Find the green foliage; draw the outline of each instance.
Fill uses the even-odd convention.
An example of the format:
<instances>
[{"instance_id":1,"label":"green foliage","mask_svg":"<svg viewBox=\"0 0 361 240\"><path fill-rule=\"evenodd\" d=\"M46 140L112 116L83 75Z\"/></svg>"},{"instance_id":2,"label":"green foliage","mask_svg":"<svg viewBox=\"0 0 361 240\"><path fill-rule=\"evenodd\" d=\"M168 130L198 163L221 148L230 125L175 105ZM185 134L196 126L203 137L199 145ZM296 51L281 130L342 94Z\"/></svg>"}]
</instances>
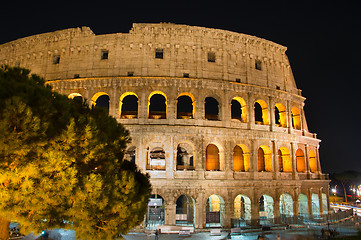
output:
<instances>
[{"instance_id":1,"label":"green foliage","mask_svg":"<svg viewBox=\"0 0 361 240\"><path fill-rule=\"evenodd\" d=\"M79 239L115 239L120 233L125 233L142 222L146 211L151 189L149 177L141 173L135 165L122 159L126 145L130 140L128 131L113 118L100 109L90 109L85 103L69 100L64 96L54 92L46 85L44 80L35 75L30 75L27 69L3 67L0 70L0 120L0 217L18 221L22 227L22 231L28 232L32 231L39 232L45 229L58 228L70 228L75 230Z\"/></svg>"}]
</instances>

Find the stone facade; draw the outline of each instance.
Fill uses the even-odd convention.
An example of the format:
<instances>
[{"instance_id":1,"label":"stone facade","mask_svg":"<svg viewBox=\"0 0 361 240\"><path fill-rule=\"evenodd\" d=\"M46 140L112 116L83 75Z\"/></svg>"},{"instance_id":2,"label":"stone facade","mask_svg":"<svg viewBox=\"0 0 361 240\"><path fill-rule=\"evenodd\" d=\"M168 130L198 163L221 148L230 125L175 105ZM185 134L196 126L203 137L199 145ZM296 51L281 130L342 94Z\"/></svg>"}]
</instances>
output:
<instances>
[{"instance_id":1,"label":"stone facade","mask_svg":"<svg viewBox=\"0 0 361 240\"><path fill-rule=\"evenodd\" d=\"M296 85L284 47L272 42L252 36L221 30L166 23L154 24L134 24L129 33L119 33L103 35L96 35L87 27L64 30L31 36L0 45L0 63L24 67L45 78L55 91L74 97L80 96L89 100L89 104L97 105L103 96L109 103L109 113L129 129L132 139L127 156L129 160L134 160L142 171L149 173L153 187L154 198L162 198L162 206L151 206L157 216L161 218L159 224L188 224L200 228L219 225L223 227L231 227L237 219L251 225L265 220L280 222L280 216L311 216L327 213L329 208L327 175L322 174L319 156L319 139L308 130L303 108L305 99ZM150 210L146 223L152 222Z\"/></svg>"}]
</instances>

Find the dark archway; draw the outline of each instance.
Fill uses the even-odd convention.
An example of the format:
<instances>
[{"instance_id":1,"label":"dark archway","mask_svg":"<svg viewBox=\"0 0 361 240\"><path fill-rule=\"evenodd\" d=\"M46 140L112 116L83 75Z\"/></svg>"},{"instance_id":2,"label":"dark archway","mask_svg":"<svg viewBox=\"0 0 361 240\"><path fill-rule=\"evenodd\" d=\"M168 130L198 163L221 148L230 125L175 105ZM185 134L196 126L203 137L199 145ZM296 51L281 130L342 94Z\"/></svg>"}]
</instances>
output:
<instances>
[{"instance_id":1,"label":"dark archway","mask_svg":"<svg viewBox=\"0 0 361 240\"><path fill-rule=\"evenodd\" d=\"M208 120L220 120L219 117L219 104L217 100L215 98L211 97L207 97L205 100L205 118Z\"/></svg>"}]
</instances>

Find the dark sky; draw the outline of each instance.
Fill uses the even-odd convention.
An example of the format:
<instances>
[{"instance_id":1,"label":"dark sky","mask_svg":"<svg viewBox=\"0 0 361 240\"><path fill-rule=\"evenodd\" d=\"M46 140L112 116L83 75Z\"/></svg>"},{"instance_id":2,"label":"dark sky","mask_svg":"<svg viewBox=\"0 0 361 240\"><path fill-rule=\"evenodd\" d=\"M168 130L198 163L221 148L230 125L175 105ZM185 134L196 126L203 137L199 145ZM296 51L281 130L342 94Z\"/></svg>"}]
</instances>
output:
<instances>
[{"instance_id":1,"label":"dark sky","mask_svg":"<svg viewBox=\"0 0 361 240\"><path fill-rule=\"evenodd\" d=\"M46 6L34 1L27 2L9 1L1 4L0 22L2 23L0 31L0 44L26 36L73 27L88 26L97 34L128 32L132 23L150 22L148 23L167 22L223 29L252 35L272 41L288 47L287 52L298 88L302 89L303 96L307 98L305 104L306 115L310 131L316 133L321 140L320 155L323 172L338 172L346 170L361 170L361 110L360 98L361 40L361 19L360 8L356 1L328 1L326 5L315 1L311 4L304 1L298 4L292 1L282 3L255 1L239 1L233 3L224 1L207 2L193 1L169 1L165 3L150 1L144 4L140 1L120 1L116 2L98 1L48 2Z\"/></svg>"}]
</instances>

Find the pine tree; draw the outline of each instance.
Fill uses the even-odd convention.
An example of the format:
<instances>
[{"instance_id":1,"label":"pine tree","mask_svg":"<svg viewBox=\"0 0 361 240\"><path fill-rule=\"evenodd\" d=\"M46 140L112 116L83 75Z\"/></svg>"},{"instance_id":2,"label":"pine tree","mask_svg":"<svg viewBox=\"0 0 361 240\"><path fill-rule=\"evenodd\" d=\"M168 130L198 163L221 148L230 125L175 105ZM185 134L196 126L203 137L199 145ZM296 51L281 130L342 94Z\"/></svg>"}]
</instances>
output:
<instances>
[{"instance_id":1,"label":"pine tree","mask_svg":"<svg viewBox=\"0 0 361 240\"><path fill-rule=\"evenodd\" d=\"M7 229L10 220L15 220L20 223L22 232L27 233L33 231L37 233L45 229L60 228L75 229L78 239L114 239L118 236L127 232L142 222L146 211L151 188L148 176L141 173L134 164L123 159L124 151L130 139L128 131L106 112L96 108L90 109L85 102L73 101L51 90L44 80L35 75L30 75L27 69L5 67L0 68L0 102L2 106L0 110L0 225L0 239L7 239Z\"/></svg>"}]
</instances>

